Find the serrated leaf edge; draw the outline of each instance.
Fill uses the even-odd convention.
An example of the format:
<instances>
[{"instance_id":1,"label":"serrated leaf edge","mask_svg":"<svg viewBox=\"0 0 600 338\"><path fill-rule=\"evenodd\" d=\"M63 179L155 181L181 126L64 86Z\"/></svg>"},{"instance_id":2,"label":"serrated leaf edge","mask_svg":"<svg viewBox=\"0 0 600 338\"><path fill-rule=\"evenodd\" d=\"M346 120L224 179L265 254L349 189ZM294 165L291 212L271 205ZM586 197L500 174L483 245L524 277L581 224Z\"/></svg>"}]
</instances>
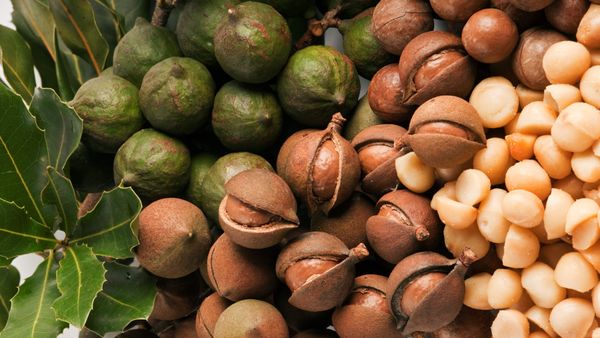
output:
<instances>
[{"instance_id":1,"label":"serrated leaf edge","mask_svg":"<svg viewBox=\"0 0 600 338\"><path fill-rule=\"evenodd\" d=\"M57 319L67 322L69 321L65 318L62 318L58 313L54 307L55 302L62 297L64 292L61 287L61 283L58 282L58 272L61 267L60 265L58 270L57 268L57 288L62 295L54 301L52 305L53 310ZM73 255L76 266L77 266L78 278L82 283L77 284L80 286L78 290L77 294L78 300L81 293L81 285L83 285L83 281L81 275L81 271L77 257L73 252ZM98 296L102 292L104 284L107 281L106 276L107 269L104 266L104 262L101 262L101 265L104 271L103 278L102 287L98 290L94 296L94 301ZM86 322L89 315L93 309L93 300L92 302L92 306L89 311L86 317L81 326ZM93 254L93 250L86 245L82 243L80 246L88 248ZM68 247L65 249L73 251L72 247ZM77 307L77 311L79 312L79 307ZM78 312L78 318L80 315ZM73 322L69 324L74 324Z\"/></svg>"},{"instance_id":2,"label":"serrated leaf edge","mask_svg":"<svg viewBox=\"0 0 600 338\"><path fill-rule=\"evenodd\" d=\"M57 243L58 241L54 238L46 238L33 235L15 232L0 228L0 233L4 232L10 234L17 235L42 241ZM45 228L47 228L41 223L34 219L30 217L27 211L24 207L17 205L14 201L10 201L0 198L0 201L4 202L7 204L12 205L19 209L20 210L24 210L26 215L28 216L30 220L36 223ZM12 258L10 257L9 257L1 256L7 258Z\"/></svg>"}]
</instances>

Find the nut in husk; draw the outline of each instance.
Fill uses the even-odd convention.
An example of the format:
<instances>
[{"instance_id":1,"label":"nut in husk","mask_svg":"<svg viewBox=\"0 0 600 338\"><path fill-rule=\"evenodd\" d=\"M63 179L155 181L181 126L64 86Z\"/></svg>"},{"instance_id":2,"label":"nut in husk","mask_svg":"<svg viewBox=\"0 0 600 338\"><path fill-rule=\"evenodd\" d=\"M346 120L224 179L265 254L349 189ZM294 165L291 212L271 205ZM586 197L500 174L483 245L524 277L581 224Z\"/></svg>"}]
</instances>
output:
<instances>
[{"instance_id":1,"label":"nut in husk","mask_svg":"<svg viewBox=\"0 0 600 338\"><path fill-rule=\"evenodd\" d=\"M291 240L282 250L276 262L276 273L280 280L284 281L292 293L288 301L292 305L303 310L316 312L330 309L342 303L352 286L355 271L354 264L367 257L369 253L363 243L352 249L348 249L344 243L335 236L322 232L307 232Z\"/></svg>"},{"instance_id":2,"label":"nut in husk","mask_svg":"<svg viewBox=\"0 0 600 338\"><path fill-rule=\"evenodd\" d=\"M279 243L288 231L297 227L299 222L296 212L296 202L292 192L284 180L271 171L264 169L251 169L242 172L233 177L225 185L226 194L221 203L219 209L219 222L222 228L236 244L253 249L260 249L269 247Z\"/></svg>"},{"instance_id":3,"label":"nut in husk","mask_svg":"<svg viewBox=\"0 0 600 338\"><path fill-rule=\"evenodd\" d=\"M319 210L326 214L334 207L341 204L350 197L360 178L360 166L357 153L349 142L340 135L340 131L345 120L340 113L336 113L325 130L312 132L302 136L298 134L288 141L295 143L292 147L284 143L278 156L287 160L278 160L278 169L283 169L279 173L287 182L296 195L307 204L310 212L314 213Z\"/></svg>"},{"instance_id":4,"label":"nut in husk","mask_svg":"<svg viewBox=\"0 0 600 338\"><path fill-rule=\"evenodd\" d=\"M405 257L419 250L434 250L440 243L442 232L441 227L433 210L430 206L430 201L424 197L406 190L396 190L383 196L377 203L378 214L370 217L366 224L367 234L370 245L378 255L389 263L396 264Z\"/></svg>"},{"instance_id":5,"label":"nut in husk","mask_svg":"<svg viewBox=\"0 0 600 338\"><path fill-rule=\"evenodd\" d=\"M386 287L386 293L389 306L396 320L397 328L407 335L416 332L433 332L450 323L456 318L462 307L465 289L464 282L464 277L469 265L476 258L471 250L466 249L459 260L449 259L437 253L425 251L408 256L398 263L390 274Z\"/></svg>"}]
</instances>

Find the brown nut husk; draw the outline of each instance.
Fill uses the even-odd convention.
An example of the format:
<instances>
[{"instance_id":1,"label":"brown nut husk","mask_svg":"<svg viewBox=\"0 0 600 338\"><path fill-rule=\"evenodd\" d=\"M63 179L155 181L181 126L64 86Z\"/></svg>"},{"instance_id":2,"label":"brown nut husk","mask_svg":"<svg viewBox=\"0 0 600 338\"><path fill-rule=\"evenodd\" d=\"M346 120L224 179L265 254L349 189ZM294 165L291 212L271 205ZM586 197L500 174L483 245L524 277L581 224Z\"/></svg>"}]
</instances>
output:
<instances>
[{"instance_id":1,"label":"brown nut husk","mask_svg":"<svg viewBox=\"0 0 600 338\"><path fill-rule=\"evenodd\" d=\"M424 197L406 190L396 190L383 196L377 203L378 214L370 217L366 224L367 235L370 245L377 254L386 261L392 264L396 264L407 256L419 250L434 250L440 243L442 230L434 211L430 206L430 200Z\"/></svg>"},{"instance_id":2,"label":"brown nut husk","mask_svg":"<svg viewBox=\"0 0 600 338\"><path fill-rule=\"evenodd\" d=\"M332 316L333 326L341 337L402 337L401 332L396 329L395 321L388 306L385 291L387 279L385 276L369 274L354 278L354 284L350 293L343 304L335 310Z\"/></svg>"},{"instance_id":3,"label":"brown nut husk","mask_svg":"<svg viewBox=\"0 0 600 338\"><path fill-rule=\"evenodd\" d=\"M432 252L420 252L409 256L398 263L390 274L386 287L386 293L389 306L396 320L398 330L407 335L416 332L433 332L450 323L456 318L462 307L465 289L464 282L464 277L468 267L475 257L471 250L467 248L459 260L449 259L439 254Z\"/></svg>"},{"instance_id":4,"label":"brown nut husk","mask_svg":"<svg viewBox=\"0 0 600 338\"><path fill-rule=\"evenodd\" d=\"M415 108L403 104L403 86L400 81L398 64L394 63L385 66L378 70L369 84L367 96L371 108L377 117L385 121L393 123L401 123L409 120Z\"/></svg>"},{"instance_id":5,"label":"brown nut husk","mask_svg":"<svg viewBox=\"0 0 600 338\"><path fill-rule=\"evenodd\" d=\"M291 240L282 250L276 262L276 273L280 280L284 281L292 293L288 301L292 305L303 310L316 312L330 309L342 303L352 286L355 270L354 265L369 254L364 244L360 244L351 250L346 247L344 243L335 236L322 232L313 231L302 234Z\"/></svg>"},{"instance_id":6,"label":"brown nut husk","mask_svg":"<svg viewBox=\"0 0 600 338\"><path fill-rule=\"evenodd\" d=\"M233 177L225 185L226 194L221 203L219 209L219 223L224 231L234 243L252 249L261 249L273 246L280 242L286 233L298 226L299 220L296 211L297 207L292 191L283 179L273 172L263 169L251 169L242 172Z\"/></svg>"},{"instance_id":7,"label":"brown nut husk","mask_svg":"<svg viewBox=\"0 0 600 338\"><path fill-rule=\"evenodd\" d=\"M553 44L560 41L567 40L566 36L554 30L541 27L534 27L523 32L520 37L520 40L514 52L512 62L513 71L520 81L526 86L534 90L544 90L550 83L545 74L542 63L543 57L548 48Z\"/></svg>"},{"instance_id":8,"label":"brown nut husk","mask_svg":"<svg viewBox=\"0 0 600 338\"><path fill-rule=\"evenodd\" d=\"M550 5L554 0L510 0L510 3L514 6L518 8L527 12L533 12L541 10Z\"/></svg>"},{"instance_id":9,"label":"brown nut husk","mask_svg":"<svg viewBox=\"0 0 600 338\"><path fill-rule=\"evenodd\" d=\"M476 152L485 147L486 139L481 119L473 106L461 98L453 96L439 96L424 103L416 110L410 123L406 141L419 158L427 165L437 168L448 168L460 165L473 157Z\"/></svg>"},{"instance_id":10,"label":"brown nut husk","mask_svg":"<svg viewBox=\"0 0 600 338\"><path fill-rule=\"evenodd\" d=\"M434 12L444 20L455 22L466 22L472 14L487 6L490 0L429 0Z\"/></svg>"},{"instance_id":11,"label":"brown nut husk","mask_svg":"<svg viewBox=\"0 0 600 338\"><path fill-rule=\"evenodd\" d=\"M518 8L511 4L511 0L491 0L490 3L492 8L496 8L501 10L505 12L517 25L520 32L521 32L535 26L544 24L544 15L543 11L529 12L524 11Z\"/></svg>"},{"instance_id":12,"label":"brown nut husk","mask_svg":"<svg viewBox=\"0 0 600 338\"><path fill-rule=\"evenodd\" d=\"M400 82L403 86L403 103L409 105L419 105L432 98L441 95L452 95L462 97L469 95L474 85L477 72L476 66L465 50L459 37L450 33L441 31L431 31L419 35L408 43L400 57L399 66Z\"/></svg>"},{"instance_id":13,"label":"brown nut husk","mask_svg":"<svg viewBox=\"0 0 600 338\"><path fill-rule=\"evenodd\" d=\"M288 326L292 331L299 332L312 329L324 329L331 325L331 316L333 312L333 309L317 312L306 311L293 306L288 301L291 295L290 291L286 286L280 285L274 295L274 304L284 317Z\"/></svg>"},{"instance_id":14,"label":"brown nut husk","mask_svg":"<svg viewBox=\"0 0 600 338\"><path fill-rule=\"evenodd\" d=\"M581 20L587 11L590 5L589 1L585 0L555 0L554 2L544 9L544 11L547 21L556 29L566 34L575 34L581 21Z\"/></svg>"},{"instance_id":15,"label":"brown nut husk","mask_svg":"<svg viewBox=\"0 0 600 338\"><path fill-rule=\"evenodd\" d=\"M410 150L402 141L407 131L403 128L399 126L391 124L381 124L366 128L358 134L357 134L351 143L358 153L364 177L361 184L362 189L367 193L376 196L380 196L387 192L395 189L399 184L395 169L395 160Z\"/></svg>"},{"instance_id":16,"label":"brown nut husk","mask_svg":"<svg viewBox=\"0 0 600 338\"><path fill-rule=\"evenodd\" d=\"M264 301L253 299L244 299L233 304L223 311L215 325L214 334L214 338L251 337L262 338L275 337L288 338L289 334L284 318L274 306Z\"/></svg>"},{"instance_id":17,"label":"brown nut husk","mask_svg":"<svg viewBox=\"0 0 600 338\"><path fill-rule=\"evenodd\" d=\"M197 312L195 325L197 338L212 338L214 334L214 327L221 313L233 303L229 300L220 296L216 291L203 300Z\"/></svg>"},{"instance_id":18,"label":"brown nut husk","mask_svg":"<svg viewBox=\"0 0 600 338\"><path fill-rule=\"evenodd\" d=\"M205 292L210 289L203 281L198 269L191 274L180 278L173 279L159 278L156 283L157 291L153 309L149 320L174 320L182 318L193 312L197 307L200 301L201 292Z\"/></svg>"},{"instance_id":19,"label":"brown nut husk","mask_svg":"<svg viewBox=\"0 0 600 338\"><path fill-rule=\"evenodd\" d=\"M375 212L374 204L367 196L359 192L355 192L345 203L334 209L327 216L321 213L314 214L311 218L311 230L325 232L334 235L344 242L347 247L353 247L367 242L367 238L365 225L368 218L372 216Z\"/></svg>"},{"instance_id":20,"label":"brown nut husk","mask_svg":"<svg viewBox=\"0 0 600 338\"><path fill-rule=\"evenodd\" d=\"M314 214L318 209L327 215L332 208L341 204L350 197L360 178L360 166L357 153L348 141L339 134L345 120L340 113L336 113L325 130L312 132L303 136L296 136L289 140L294 145L283 145L279 155L282 160L278 160L278 173L289 185L295 195L307 205L310 213Z\"/></svg>"},{"instance_id":21,"label":"brown nut husk","mask_svg":"<svg viewBox=\"0 0 600 338\"><path fill-rule=\"evenodd\" d=\"M200 268L201 261L205 258L211 243L208 222L203 213L197 206L185 200L177 198L164 198L151 203L141 211L138 222L139 226L138 235L140 244L136 249L136 256L142 266L155 275L165 278L177 278L185 276Z\"/></svg>"},{"instance_id":22,"label":"brown nut husk","mask_svg":"<svg viewBox=\"0 0 600 338\"><path fill-rule=\"evenodd\" d=\"M419 0L382 0L377 4L373 13L372 26L371 30L377 39L388 52L396 55L400 55L407 44L415 37L421 33L434 29L433 15L432 11L427 1Z\"/></svg>"},{"instance_id":23,"label":"brown nut husk","mask_svg":"<svg viewBox=\"0 0 600 338\"><path fill-rule=\"evenodd\" d=\"M491 337L491 327L494 317L490 311L483 311L472 309L464 305L457 317L449 324L431 333L429 338L446 338L469 337Z\"/></svg>"},{"instance_id":24,"label":"brown nut husk","mask_svg":"<svg viewBox=\"0 0 600 338\"><path fill-rule=\"evenodd\" d=\"M235 301L250 298L264 298L271 294L275 289L277 285L277 277L274 273L274 254L273 250L266 249L258 250L247 249L236 244L231 240L227 234L222 234L215 242L209 251L207 267L210 281L218 294L230 300Z\"/></svg>"}]
</instances>

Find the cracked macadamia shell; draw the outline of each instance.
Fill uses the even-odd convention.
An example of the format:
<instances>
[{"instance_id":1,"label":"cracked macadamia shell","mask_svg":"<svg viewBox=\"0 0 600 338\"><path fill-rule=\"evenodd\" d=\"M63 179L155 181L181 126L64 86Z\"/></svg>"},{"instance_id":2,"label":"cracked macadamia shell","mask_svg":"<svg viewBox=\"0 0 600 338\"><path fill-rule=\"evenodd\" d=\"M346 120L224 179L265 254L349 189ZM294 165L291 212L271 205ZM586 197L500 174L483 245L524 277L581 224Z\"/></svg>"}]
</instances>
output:
<instances>
[{"instance_id":1,"label":"cracked macadamia shell","mask_svg":"<svg viewBox=\"0 0 600 338\"><path fill-rule=\"evenodd\" d=\"M226 195L220 204L219 213L219 223L221 227L229 236L232 241L239 245L253 249L261 249L276 245L285 235L290 230L298 226L299 220L296 214L296 203L292 191L282 178L267 169L251 169L242 172L231 178L225 185ZM251 226L237 222L229 216L229 212L235 212L227 209L228 201L232 198L236 199L245 205L246 210L242 210L242 212L258 214L270 216L270 222L257 226ZM251 219L254 215L248 215Z\"/></svg>"}]
</instances>

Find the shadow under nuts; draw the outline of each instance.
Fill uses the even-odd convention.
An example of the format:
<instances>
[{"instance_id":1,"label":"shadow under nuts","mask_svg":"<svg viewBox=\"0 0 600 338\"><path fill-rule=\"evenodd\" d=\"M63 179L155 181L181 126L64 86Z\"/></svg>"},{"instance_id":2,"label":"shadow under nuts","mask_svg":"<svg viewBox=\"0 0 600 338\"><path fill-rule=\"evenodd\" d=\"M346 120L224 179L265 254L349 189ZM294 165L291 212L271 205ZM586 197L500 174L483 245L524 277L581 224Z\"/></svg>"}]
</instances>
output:
<instances>
[{"instance_id":1,"label":"shadow under nuts","mask_svg":"<svg viewBox=\"0 0 600 338\"><path fill-rule=\"evenodd\" d=\"M410 123L406 141L419 158L427 165L437 168L450 168L461 164L472 158L476 152L485 147L486 139L481 119L473 106L461 98L453 96L439 96L424 103L416 110Z\"/></svg>"},{"instance_id":2,"label":"shadow under nuts","mask_svg":"<svg viewBox=\"0 0 600 338\"><path fill-rule=\"evenodd\" d=\"M289 231L297 227L299 222L296 212L296 203L292 191L282 178L267 169L251 169L242 172L230 179L225 185L227 194L222 200L219 210L219 222L222 228L236 244L253 249L261 249L276 245L285 235Z\"/></svg>"},{"instance_id":3,"label":"shadow under nuts","mask_svg":"<svg viewBox=\"0 0 600 338\"><path fill-rule=\"evenodd\" d=\"M407 257L398 263L390 274L386 287L386 293L389 306L397 322L397 327L403 334L408 335L415 332L432 332L452 322L458 315L462 307L465 289L464 282L464 277L468 267L476 257L470 249L466 249L458 260L450 259L433 252L420 252Z\"/></svg>"},{"instance_id":4,"label":"shadow under nuts","mask_svg":"<svg viewBox=\"0 0 600 338\"><path fill-rule=\"evenodd\" d=\"M335 236L322 232L307 232L293 239L283 248L276 262L276 271L278 278L286 283L292 294L288 301L292 305L300 309L314 312L327 310L341 304L351 288L355 272L355 264L369 255L365 245L361 243L353 249L348 249L344 243Z\"/></svg>"},{"instance_id":5,"label":"shadow under nuts","mask_svg":"<svg viewBox=\"0 0 600 338\"><path fill-rule=\"evenodd\" d=\"M369 194L376 196L380 196L387 192L392 190L398 186L398 180L395 171L395 160L406 153L408 149L402 140L407 131L403 128L399 126L391 124L381 124L366 128L356 135L352 141L352 145L357 150L363 176L362 185L363 190Z\"/></svg>"},{"instance_id":6,"label":"shadow under nuts","mask_svg":"<svg viewBox=\"0 0 600 338\"><path fill-rule=\"evenodd\" d=\"M405 257L419 250L433 250L441 241L441 228L438 223L435 213L430 206L430 201L426 198L406 190L396 190L383 196L377 203L378 214L369 218L366 225L368 241L370 245L378 255L389 263L396 264Z\"/></svg>"},{"instance_id":7,"label":"shadow under nuts","mask_svg":"<svg viewBox=\"0 0 600 338\"><path fill-rule=\"evenodd\" d=\"M471 91L474 85L477 71L475 64L464 49L460 38L448 32L436 31L430 31L422 34L413 39L405 48L400 58L399 65L400 82L403 86L403 103L409 105L417 105L439 95L453 95L465 98Z\"/></svg>"},{"instance_id":8,"label":"shadow under nuts","mask_svg":"<svg viewBox=\"0 0 600 338\"><path fill-rule=\"evenodd\" d=\"M360 166L357 153L348 141L339 134L345 120L340 113L336 113L325 130L312 132L289 139L283 145L278 156L283 159L278 161L278 167L279 173L287 182L296 195L307 205L311 214L319 210L326 214L333 208L342 203L350 197L360 178ZM295 144L286 144L291 141Z\"/></svg>"},{"instance_id":9,"label":"shadow under nuts","mask_svg":"<svg viewBox=\"0 0 600 338\"><path fill-rule=\"evenodd\" d=\"M343 337L402 337L401 332L396 329L395 322L387 303L385 290L387 278L381 275L367 274L355 278L353 287L350 293L342 305L335 310L332 317L333 325L338 333Z\"/></svg>"}]
</instances>

